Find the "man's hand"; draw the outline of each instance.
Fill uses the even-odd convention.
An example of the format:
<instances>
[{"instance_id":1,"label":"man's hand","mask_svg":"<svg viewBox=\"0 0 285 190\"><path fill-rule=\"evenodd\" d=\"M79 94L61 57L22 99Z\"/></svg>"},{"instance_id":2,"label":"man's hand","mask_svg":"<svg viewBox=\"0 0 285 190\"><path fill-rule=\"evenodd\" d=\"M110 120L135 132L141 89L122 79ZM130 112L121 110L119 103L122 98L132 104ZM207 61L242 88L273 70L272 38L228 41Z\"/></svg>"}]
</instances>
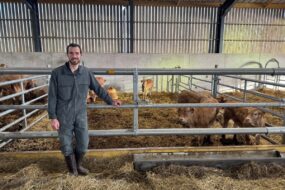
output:
<instances>
[{"instance_id":1,"label":"man's hand","mask_svg":"<svg viewBox=\"0 0 285 190\"><path fill-rule=\"evenodd\" d=\"M51 126L54 130L58 130L60 126L59 121L56 119L52 119L51 122Z\"/></svg>"},{"instance_id":2,"label":"man's hand","mask_svg":"<svg viewBox=\"0 0 285 190\"><path fill-rule=\"evenodd\" d=\"M119 100L113 100L113 101L112 105L117 107L121 105L123 103Z\"/></svg>"}]
</instances>

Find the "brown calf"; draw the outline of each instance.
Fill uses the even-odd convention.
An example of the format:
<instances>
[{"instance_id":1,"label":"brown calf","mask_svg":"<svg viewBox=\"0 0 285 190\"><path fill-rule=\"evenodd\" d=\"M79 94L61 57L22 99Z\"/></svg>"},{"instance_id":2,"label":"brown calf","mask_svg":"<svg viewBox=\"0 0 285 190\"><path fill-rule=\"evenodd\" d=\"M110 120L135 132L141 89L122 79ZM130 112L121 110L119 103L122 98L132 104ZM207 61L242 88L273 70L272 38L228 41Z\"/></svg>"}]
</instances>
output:
<instances>
[{"instance_id":1,"label":"brown calf","mask_svg":"<svg viewBox=\"0 0 285 190\"><path fill-rule=\"evenodd\" d=\"M113 87L109 87L107 90L108 94L110 95L113 100L117 100L118 99L117 90Z\"/></svg>"},{"instance_id":2,"label":"brown calf","mask_svg":"<svg viewBox=\"0 0 285 190\"><path fill-rule=\"evenodd\" d=\"M13 94L21 92L21 87L20 83L16 83L12 84L3 86L0 87L0 95L2 96L6 96L12 94ZM10 81L15 80L22 79L28 77L27 75L1 75L0 78L0 82ZM23 86L25 91L25 89L30 89L36 86L36 84L34 80L26 80L28 81L24 81ZM13 98L14 101L16 101L16 98Z\"/></svg>"},{"instance_id":3,"label":"brown calf","mask_svg":"<svg viewBox=\"0 0 285 190\"><path fill-rule=\"evenodd\" d=\"M219 110L218 108L194 108L189 107L185 108L178 108L178 115L179 119L182 123L187 125L189 127L194 127L209 128L216 121L216 117ZM217 103L219 102L208 93L202 92L186 91L182 91L182 93L178 95L178 103ZM207 136L203 143L211 143L210 136ZM205 142L206 139L209 142Z\"/></svg>"},{"instance_id":4,"label":"brown calf","mask_svg":"<svg viewBox=\"0 0 285 190\"><path fill-rule=\"evenodd\" d=\"M89 103L95 103L96 101L97 96L95 92L93 90L89 90L88 94L87 95L86 102ZM102 77L95 77L98 82L99 83L101 87L103 87L106 81L107 80Z\"/></svg>"},{"instance_id":5,"label":"brown calf","mask_svg":"<svg viewBox=\"0 0 285 190\"><path fill-rule=\"evenodd\" d=\"M146 100L147 96L150 95L153 87L153 80L151 79L143 79L145 80L141 80L142 86L142 92L143 96L142 99L145 100Z\"/></svg>"},{"instance_id":6,"label":"brown calf","mask_svg":"<svg viewBox=\"0 0 285 190\"><path fill-rule=\"evenodd\" d=\"M240 107L236 108L232 107L229 107L224 109L224 123L223 127L226 128L228 125L229 120L232 120L234 123L234 127L265 127L265 123L264 112L256 108L248 107ZM255 138L255 144L260 144L260 135L256 133ZM249 135L245 135L246 144L253 144L251 143ZM236 136L235 134L234 136L234 140L237 141ZM223 139L224 141L225 137L223 134Z\"/></svg>"}]
</instances>

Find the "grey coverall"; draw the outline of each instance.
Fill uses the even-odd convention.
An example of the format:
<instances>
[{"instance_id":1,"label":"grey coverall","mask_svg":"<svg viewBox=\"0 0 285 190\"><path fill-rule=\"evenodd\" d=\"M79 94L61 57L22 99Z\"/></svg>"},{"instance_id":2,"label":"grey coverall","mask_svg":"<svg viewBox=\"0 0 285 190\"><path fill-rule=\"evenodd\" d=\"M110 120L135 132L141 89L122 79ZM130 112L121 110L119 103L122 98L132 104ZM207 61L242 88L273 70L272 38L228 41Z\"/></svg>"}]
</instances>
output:
<instances>
[{"instance_id":1,"label":"grey coverall","mask_svg":"<svg viewBox=\"0 0 285 190\"><path fill-rule=\"evenodd\" d=\"M102 99L108 104L111 105L113 101L106 91L102 88L93 75L86 67L80 65L78 69L73 74L69 67L69 63L68 62L63 65L53 70L51 75L49 87L48 98L48 113L50 119L58 119L60 124L59 132L59 137L61 150L65 157L70 155L74 152L72 143L73 133L75 137L76 142L75 149L77 153L85 153L87 150L89 141L87 120L86 101L87 94L89 89L91 89Z\"/></svg>"}]
</instances>

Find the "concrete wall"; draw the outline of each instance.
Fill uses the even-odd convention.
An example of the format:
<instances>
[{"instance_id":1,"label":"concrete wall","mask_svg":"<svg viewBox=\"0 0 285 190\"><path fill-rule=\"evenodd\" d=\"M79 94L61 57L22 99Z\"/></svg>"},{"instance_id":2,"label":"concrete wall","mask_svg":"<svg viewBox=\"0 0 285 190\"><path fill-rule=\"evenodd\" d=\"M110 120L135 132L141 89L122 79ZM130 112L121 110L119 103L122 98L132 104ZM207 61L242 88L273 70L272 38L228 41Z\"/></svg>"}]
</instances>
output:
<instances>
[{"instance_id":1,"label":"concrete wall","mask_svg":"<svg viewBox=\"0 0 285 190\"><path fill-rule=\"evenodd\" d=\"M178 66L182 68L214 68L216 64L220 68L238 68L249 62L260 62L263 68L269 59L275 58L280 63L280 67L285 67L285 55L263 54L189 54L89 54L87 53L83 55L82 61L84 65L90 68L174 68ZM54 68L63 64L67 59L66 54L62 53L0 53L0 64L3 63L8 65L8 67L40 67L45 68L49 67ZM114 86L123 91L128 91L132 90L132 76L105 76L107 80L106 86ZM245 67L258 68L258 64L250 64ZM276 63L272 62L267 66L272 67L277 67ZM140 78L150 78L150 76L140 76ZM166 76L158 81L166 81ZM165 84L161 84L160 87L165 88ZM208 78L208 76L204 76L202 77Z\"/></svg>"}]
</instances>

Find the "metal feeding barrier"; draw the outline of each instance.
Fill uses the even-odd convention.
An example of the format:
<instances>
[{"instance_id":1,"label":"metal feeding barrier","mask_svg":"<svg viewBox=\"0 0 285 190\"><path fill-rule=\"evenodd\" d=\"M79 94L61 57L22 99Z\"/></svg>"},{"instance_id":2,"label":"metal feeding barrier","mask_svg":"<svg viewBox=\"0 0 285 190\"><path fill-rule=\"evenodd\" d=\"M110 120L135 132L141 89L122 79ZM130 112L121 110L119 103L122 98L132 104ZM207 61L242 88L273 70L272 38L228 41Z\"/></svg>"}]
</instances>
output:
<instances>
[{"instance_id":1,"label":"metal feeding barrier","mask_svg":"<svg viewBox=\"0 0 285 190\"><path fill-rule=\"evenodd\" d=\"M245 77L237 77L232 75L285 75L285 68L273 69L252 69L248 68L244 69L217 69L219 68L211 69L131 69L99 69L91 68L90 70L97 75L133 75L133 99L134 103L123 105L115 109L133 109L133 125L131 129L90 130L89 131L89 136L139 136L162 135L196 135L219 134L262 134L266 135L270 134L285 134L285 126L278 126L259 128L183 128L153 129L139 129L139 117L138 110L144 108L159 108L204 107L256 107L270 111L270 110L265 107L277 108L284 107L285 104L282 98L271 97L258 93L253 90L246 89L246 85L244 85L243 93L245 94L243 100L239 103L226 103L220 104L216 103L202 104L189 104L142 104L139 97L138 81L139 76L150 75L154 76L155 84L158 85L158 80L163 81L163 80L157 76L167 76L166 85L166 90L169 90L178 92L182 89L190 89L194 87L198 88L199 87L211 91L215 98L220 93L218 89L224 86L234 89L243 90L220 82L221 78L228 78L245 81L245 83L249 81L270 85L285 87L285 84L278 84L264 81L249 79ZM31 131L7 132L3 130L0 130L0 138L4 141L8 139L31 138L50 138L59 137L56 131L47 131L35 132ZM33 68L5 68L0 70L0 74L17 74L48 75L51 73L51 69ZM14 110L18 109L23 110L33 109L31 110L47 109L47 105L32 105L25 103L21 105L0 105L0 110ZM269 98L273 101L264 103L246 103L246 93L251 93ZM88 105L88 108L95 109L114 109L113 106L105 105ZM270 112L285 120L285 116L284 113L276 113L272 111ZM199 75L203 75L208 77L208 80L198 78ZM202 82L209 84L210 89L203 86ZM187 81L185 83L183 77L185 77ZM1 117L5 111L0 113ZM283 144L284 142L284 135L283 136ZM198 84L196 80L200 81Z\"/></svg>"},{"instance_id":2,"label":"metal feeding barrier","mask_svg":"<svg viewBox=\"0 0 285 190\"><path fill-rule=\"evenodd\" d=\"M41 75L39 76L31 76L15 80L1 82L0 85L0 89L2 90L6 88L8 88L12 85L20 85L21 89L21 91L16 93L3 96L4 95L0 96L0 103L3 104L7 101L9 100L14 103L15 99L19 97L18 101L20 101L22 106L26 105L30 105L35 102L44 98L47 97L47 93L43 94L39 96L26 101L26 95L31 92L41 89L46 88L48 85L48 79L49 79L47 75ZM37 113L40 109L35 109L28 113L26 109L22 109L22 116L16 119L9 123L0 122L1 124L0 132L3 132L18 124L21 126L19 132L23 132L27 130L36 124L44 118L47 117L47 113L45 113L40 116L35 120L30 123L28 123L28 118L32 116ZM37 81L41 80L41 85L33 87L29 89L24 89L24 82L28 81L32 81L30 80ZM10 109L4 105L2 106L7 108L2 112L0 114L0 118L10 115L18 110L17 108L13 109ZM12 139L10 139L3 141L2 139L0 142L0 148L12 141Z\"/></svg>"}]
</instances>

